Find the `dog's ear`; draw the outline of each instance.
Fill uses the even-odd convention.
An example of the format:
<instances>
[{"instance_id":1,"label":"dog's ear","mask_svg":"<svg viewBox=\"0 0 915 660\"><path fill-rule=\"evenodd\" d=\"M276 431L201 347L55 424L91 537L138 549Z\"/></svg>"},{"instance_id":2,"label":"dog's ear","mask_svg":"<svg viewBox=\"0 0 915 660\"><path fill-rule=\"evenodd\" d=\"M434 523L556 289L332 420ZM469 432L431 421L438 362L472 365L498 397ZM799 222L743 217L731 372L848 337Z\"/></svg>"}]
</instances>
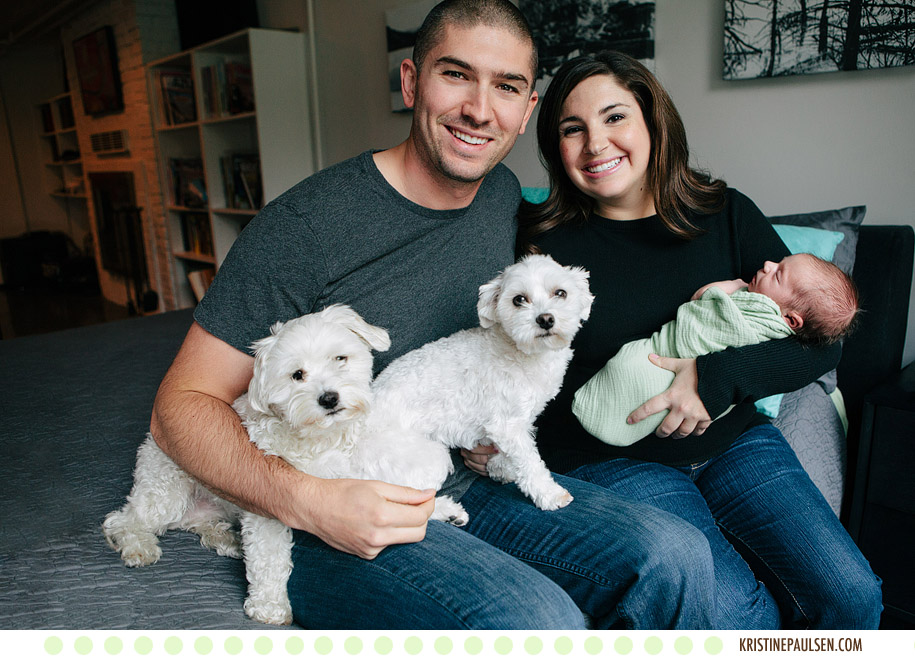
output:
<instances>
[{"instance_id":1,"label":"dog's ear","mask_svg":"<svg viewBox=\"0 0 915 660\"><path fill-rule=\"evenodd\" d=\"M248 397L249 403L254 410L263 413L269 413L268 381L267 376L269 370L263 365L278 340L278 335L285 323L277 322L270 327L271 334L252 343L250 347L255 357L253 376L248 389Z\"/></svg>"},{"instance_id":2,"label":"dog's ear","mask_svg":"<svg viewBox=\"0 0 915 660\"><path fill-rule=\"evenodd\" d=\"M349 306L340 304L334 304L324 309L320 314L325 320L339 324L355 334L371 348L376 351L387 351L391 344L388 332L382 328L368 324L362 317Z\"/></svg>"},{"instance_id":3,"label":"dog's ear","mask_svg":"<svg viewBox=\"0 0 915 660\"><path fill-rule=\"evenodd\" d=\"M502 287L503 279L503 275L501 274L494 279L484 284L479 287L478 302L477 307L479 320L481 328L487 328L491 327L497 323L497 306Z\"/></svg>"},{"instance_id":4,"label":"dog's ear","mask_svg":"<svg viewBox=\"0 0 915 660\"><path fill-rule=\"evenodd\" d=\"M573 276L577 288L578 288L583 301L583 309L580 315L581 321L586 321L590 316L591 308L595 297L591 293L589 287L589 272L582 267L566 267Z\"/></svg>"}]
</instances>

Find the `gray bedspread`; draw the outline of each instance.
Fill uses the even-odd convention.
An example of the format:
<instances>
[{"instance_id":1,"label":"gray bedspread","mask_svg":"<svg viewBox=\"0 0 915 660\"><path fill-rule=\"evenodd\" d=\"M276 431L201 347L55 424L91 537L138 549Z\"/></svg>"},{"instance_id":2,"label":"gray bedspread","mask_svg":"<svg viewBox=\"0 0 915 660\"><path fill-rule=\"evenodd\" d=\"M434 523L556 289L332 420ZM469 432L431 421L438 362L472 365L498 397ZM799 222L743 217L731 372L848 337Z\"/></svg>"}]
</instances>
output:
<instances>
[{"instance_id":1,"label":"gray bedspread","mask_svg":"<svg viewBox=\"0 0 915 660\"><path fill-rule=\"evenodd\" d=\"M219 556L199 545L196 535L172 531L163 538L163 558L154 566L128 569L105 543L99 527L106 513L121 506L131 486L135 453L147 430L155 390L178 349L193 317L184 311L0 342L0 572L0 629L79 629L102 628L157 629L272 628L248 620L242 609L246 586L243 562Z\"/></svg>"}]
</instances>

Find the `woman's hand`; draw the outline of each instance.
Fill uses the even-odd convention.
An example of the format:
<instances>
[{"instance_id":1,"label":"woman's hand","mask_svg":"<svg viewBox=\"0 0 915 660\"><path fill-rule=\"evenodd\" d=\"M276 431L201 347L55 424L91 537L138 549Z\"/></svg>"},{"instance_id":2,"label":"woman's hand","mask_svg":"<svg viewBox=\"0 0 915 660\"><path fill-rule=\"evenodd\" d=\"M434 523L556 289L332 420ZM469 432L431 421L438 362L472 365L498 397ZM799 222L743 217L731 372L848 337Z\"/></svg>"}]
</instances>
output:
<instances>
[{"instance_id":1,"label":"woman's hand","mask_svg":"<svg viewBox=\"0 0 915 660\"><path fill-rule=\"evenodd\" d=\"M461 454L464 460L464 463L468 468L482 476L488 476L486 465L492 455L499 452L496 446L488 445L477 445L470 449L461 449Z\"/></svg>"},{"instance_id":2,"label":"woman's hand","mask_svg":"<svg viewBox=\"0 0 915 660\"><path fill-rule=\"evenodd\" d=\"M649 357L652 363L675 373L674 381L666 391L650 399L630 414L627 423L636 423L654 414L667 410L670 411L655 432L658 437L671 437L678 439L691 435L702 435L712 422L698 393L698 375L695 359L661 357L652 353Z\"/></svg>"}]
</instances>

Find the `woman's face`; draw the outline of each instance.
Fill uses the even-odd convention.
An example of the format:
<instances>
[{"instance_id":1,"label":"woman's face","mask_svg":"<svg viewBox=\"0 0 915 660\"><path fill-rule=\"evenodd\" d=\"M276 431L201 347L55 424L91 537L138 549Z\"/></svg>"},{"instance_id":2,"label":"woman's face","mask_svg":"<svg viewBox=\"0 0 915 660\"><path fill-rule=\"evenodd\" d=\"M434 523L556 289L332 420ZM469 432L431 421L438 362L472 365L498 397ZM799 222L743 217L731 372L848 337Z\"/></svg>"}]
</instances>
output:
<instances>
[{"instance_id":1,"label":"woman's face","mask_svg":"<svg viewBox=\"0 0 915 660\"><path fill-rule=\"evenodd\" d=\"M595 200L597 214L617 220L628 220L646 217L655 213L651 189L648 188L647 173L651 151L650 135L639 105L633 94L618 84L612 76L600 74L585 79L574 88L563 103L559 125L559 149L564 169L572 182L578 189Z\"/></svg>"}]
</instances>

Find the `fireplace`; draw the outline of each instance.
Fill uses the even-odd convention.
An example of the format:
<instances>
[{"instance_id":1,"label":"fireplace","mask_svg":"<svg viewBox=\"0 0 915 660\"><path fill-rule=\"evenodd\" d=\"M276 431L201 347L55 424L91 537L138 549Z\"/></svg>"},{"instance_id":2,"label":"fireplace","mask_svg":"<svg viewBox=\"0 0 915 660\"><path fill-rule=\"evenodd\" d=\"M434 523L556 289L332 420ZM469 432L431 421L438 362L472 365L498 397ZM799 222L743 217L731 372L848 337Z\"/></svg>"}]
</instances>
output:
<instances>
[{"instance_id":1,"label":"fireplace","mask_svg":"<svg viewBox=\"0 0 915 660\"><path fill-rule=\"evenodd\" d=\"M150 288L142 224L142 208L138 207L133 172L92 172L88 175L95 211L98 245L102 268L124 281L128 310L134 315L138 310L153 311L158 307L158 295Z\"/></svg>"}]
</instances>

